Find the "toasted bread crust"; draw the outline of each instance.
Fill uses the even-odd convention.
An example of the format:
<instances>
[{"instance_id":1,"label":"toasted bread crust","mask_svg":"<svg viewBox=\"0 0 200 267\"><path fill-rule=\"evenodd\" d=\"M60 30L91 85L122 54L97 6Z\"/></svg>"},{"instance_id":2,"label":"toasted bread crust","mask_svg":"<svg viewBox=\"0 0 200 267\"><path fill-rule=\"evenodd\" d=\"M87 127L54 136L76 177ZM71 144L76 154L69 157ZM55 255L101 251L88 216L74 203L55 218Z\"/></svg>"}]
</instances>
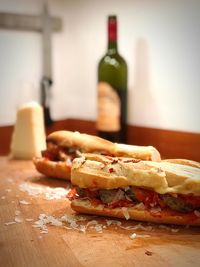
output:
<instances>
[{"instance_id":1,"label":"toasted bread crust","mask_svg":"<svg viewBox=\"0 0 200 267\"><path fill-rule=\"evenodd\" d=\"M133 207L128 207L127 210L131 220L142 221L157 223L172 224L183 225L187 225L200 226L200 218L197 217L193 215L191 220L191 216L188 216L188 214L180 213L176 213L172 211L168 210L164 210L159 212L159 213L153 215L151 211L149 210L140 210ZM103 205L95 206L88 200L86 200L76 199L71 202L71 206L74 211L81 213L97 215L113 217L120 218L125 218L122 208L105 208Z\"/></svg>"},{"instance_id":2,"label":"toasted bread crust","mask_svg":"<svg viewBox=\"0 0 200 267\"><path fill-rule=\"evenodd\" d=\"M151 160L160 161L160 154L155 148L150 146L146 147L117 144L116 144L104 139L97 136L76 132L68 131L55 131L49 135L46 139L47 145L47 151L50 151L51 146L50 145L51 142L62 148L73 148L85 153L94 153L107 155L114 156L128 156L132 158L147 160ZM52 177L66 179L70 179L70 174L71 169L66 167L68 164L62 161L58 162L52 161L43 157L34 161L37 170L43 174Z\"/></svg>"},{"instance_id":3,"label":"toasted bread crust","mask_svg":"<svg viewBox=\"0 0 200 267\"><path fill-rule=\"evenodd\" d=\"M99 188L110 189L129 186L137 186L150 189L160 194L170 193L191 194L198 196L200 195L200 169L188 166L166 162L139 161L135 163L134 159L121 158L121 159L103 156L101 155L90 155L84 154L84 157L74 159L72 166L71 177L72 184L76 185L83 188Z\"/></svg>"},{"instance_id":4,"label":"toasted bread crust","mask_svg":"<svg viewBox=\"0 0 200 267\"><path fill-rule=\"evenodd\" d=\"M59 179L70 180L71 166L65 162L59 161L60 162L51 161L47 159L43 158L34 158L33 161L35 166L38 171L48 177L59 178Z\"/></svg>"},{"instance_id":5,"label":"toasted bread crust","mask_svg":"<svg viewBox=\"0 0 200 267\"><path fill-rule=\"evenodd\" d=\"M160 154L156 148L149 146L142 146L128 145L113 143L109 141L94 135L91 135L77 132L67 131L55 131L48 136L46 140L48 142L53 142L61 146L66 147L75 147L81 150L86 153L95 152L101 152L102 154L106 154L112 156L123 157L130 157L138 159L147 160L160 161L161 159Z\"/></svg>"},{"instance_id":6,"label":"toasted bread crust","mask_svg":"<svg viewBox=\"0 0 200 267\"><path fill-rule=\"evenodd\" d=\"M161 159L160 153L159 153L157 149L152 146L137 146L133 145L117 144L116 142L115 147L115 149L114 156L119 157L123 156L128 157L130 157L138 159L156 161L160 161Z\"/></svg>"},{"instance_id":7,"label":"toasted bread crust","mask_svg":"<svg viewBox=\"0 0 200 267\"><path fill-rule=\"evenodd\" d=\"M122 187L126 187L131 185L135 185L147 187L151 188L151 184L153 185L152 189L161 188L165 188L167 185L167 183L164 176L164 172L157 168L152 167L147 165L145 161L141 161L135 162L135 160L130 158L115 158L98 155L84 154L84 157L74 159L72 166L71 176L71 180L72 184L76 185L83 188L99 188L112 189ZM153 178L154 183L151 182Z\"/></svg>"},{"instance_id":8,"label":"toasted bread crust","mask_svg":"<svg viewBox=\"0 0 200 267\"><path fill-rule=\"evenodd\" d=\"M170 162L172 163L179 164L189 166L197 168L200 168L200 163L192 160L182 159L166 159L162 161L166 162Z\"/></svg>"},{"instance_id":9,"label":"toasted bread crust","mask_svg":"<svg viewBox=\"0 0 200 267\"><path fill-rule=\"evenodd\" d=\"M77 148L85 152L100 152L106 154L111 154L112 156L113 150L113 143L107 140L101 138L97 136L76 132L66 131L55 131L48 136L46 140L48 142L53 142L63 147L68 147Z\"/></svg>"}]
</instances>

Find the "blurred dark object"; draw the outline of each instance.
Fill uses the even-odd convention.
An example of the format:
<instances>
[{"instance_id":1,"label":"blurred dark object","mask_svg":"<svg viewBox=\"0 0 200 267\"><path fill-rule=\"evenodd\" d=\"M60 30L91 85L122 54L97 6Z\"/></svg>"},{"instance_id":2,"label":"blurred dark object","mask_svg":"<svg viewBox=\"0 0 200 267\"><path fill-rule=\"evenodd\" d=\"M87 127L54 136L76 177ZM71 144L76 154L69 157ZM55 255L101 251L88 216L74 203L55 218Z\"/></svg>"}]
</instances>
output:
<instances>
[{"instance_id":1,"label":"blurred dark object","mask_svg":"<svg viewBox=\"0 0 200 267\"><path fill-rule=\"evenodd\" d=\"M52 59L51 38L51 34L52 30L51 21L48 11L47 5L45 2L42 15L42 22L43 20L42 28L43 26L42 32L42 36L43 56L43 75L41 83L41 103L43 107L44 111L44 116L45 126L48 127L53 123L53 121L51 117L50 109L50 105L51 87L53 82L52 79Z\"/></svg>"},{"instance_id":2,"label":"blurred dark object","mask_svg":"<svg viewBox=\"0 0 200 267\"><path fill-rule=\"evenodd\" d=\"M48 127L53 123L53 121L50 114L50 107L49 103L51 86L52 85L52 81L48 78L43 77L42 81L41 82L41 102L44 112L44 116L45 126Z\"/></svg>"},{"instance_id":3,"label":"blurred dark object","mask_svg":"<svg viewBox=\"0 0 200 267\"><path fill-rule=\"evenodd\" d=\"M113 142L126 143L127 141L126 135L127 131L126 123L127 117L127 66L126 62L123 57L119 54L118 50L117 41L117 16L108 16L108 47L106 53L100 61L98 67L98 102L97 123L97 127L98 135L103 138L107 139Z\"/></svg>"},{"instance_id":4,"label":"blurred dark object","mask_svg":"<svg viewBox=\"0 0 200 267\"><path fill-rule=\"evenodd\" d=\"M30 31L41 32L43 29L43 21L41 16L39 15L32 15L16 14L12 13L0 12L0 27L1 29L14 30L19 30ZM51 21L52 31L57 32L61 30L62 28L62 22L60 18L53 18L51 16Z\"/></svg>"}]
</instances>

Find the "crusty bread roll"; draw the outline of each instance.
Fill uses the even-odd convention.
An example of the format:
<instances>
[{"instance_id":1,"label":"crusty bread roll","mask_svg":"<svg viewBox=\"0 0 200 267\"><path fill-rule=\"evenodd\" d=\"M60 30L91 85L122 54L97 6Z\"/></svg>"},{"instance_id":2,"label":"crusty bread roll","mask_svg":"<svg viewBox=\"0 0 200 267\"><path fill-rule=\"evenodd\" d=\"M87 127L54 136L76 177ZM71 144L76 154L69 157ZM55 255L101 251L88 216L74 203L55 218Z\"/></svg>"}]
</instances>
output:
<instances>
[{"instance_id":1,"label":"crusty bread roll","mask_svg":"<svg viewBox=\"0 0 200 267\"><path fill-rule=\"evenodd\" d=\"M98 215L102 216L119 218L126 219L124 218L139 221L158 223L165 224L188 225L196 226L200 226L200 217L192 216L191 213L180 213L174 212L168 209L162 210L158 212L151 211L150 209L142 210L137 208L131 207L127 207L124 211L121 207L112 209L112 208L105 207L102 205L95 206L90 200L82 199L76 199L71 202L71 206L73 210L79 213L88 214Z\"/></svg>"},{"instance_id":2,"label":"crusty bread roll","mask_svg":"<svg viewBox=\"0 0 200 267\"><path fill-rule=\"evenodd\" d=\"M184 159L166 159L162 161L169 162L177 164L185 165L194 167L199 168L200 168L200 163L192 160Z\"/></svg>"},{"instance_id":3,"label":"crusty bread roll","mask_svg":"<svg viewBox=\"0 0 200 267\"><path fill-rule=\"evenodd\" d=\"M50 134L47 138L47 142L53 142L58 144L63 147L75 147L82 150L83 152L88 153L92 152L92 153L96 152L97 153L120 157L128 157L146 160L160 161L161 159L160 154L156 148L149 146L139 146L113 143L100 137L86 134L77 132L65 131L57 131Z\"/></svg>"},{"instance_id":4,"label":"crusty bread roll","mask_svg":"<svg viewBox=\"0 0 200 267\"><path fill-rule=\"evenodd\" d=\"M149 146L145 147L127 145L117 144L111 142L102 138L92 135L77 132L65 131L55 131L49 135L46 139L47 145L47 150L43 153L42 157L38 157L33 159L36 169L41 173L47 176L63 179L70 179L70 174L72 161L74 157L79 157L81 153L94 153L107 155L114 156L127 156L145 160L160 160L160 155L158 151L154 148ZM61 152L64 157L59 155Z\"/></svg>"},{"instance_id":5,"label":"crusty bread roll","mask_svg":"<svg viewBox=\"0 0 200 267\"><path fill-rule=\"evenodd\" d=\"M160 194L171 193L175 193L200 195L200 169L194 167L166 162L139 161L129 158L116 158L100 155L83 154L83 157L74 159L71 174L71 183L83 188L103 188L110 189L129 186L138 186L148 188Z\"/></svg>"},{"instance_id":6,"label":"crusty bread roll","mask_svg":"<svg viewBox=\"0 0 200 267\"><path fill-rule=\"evenodd\" d=\"M113 149L113 143L99 137L91 135L86 134L82 134L78 132L64 131L55 131L49 135L46 139L47 145L47 152L51 154L53 149L54 151L54 146L52 149L52 144L58 148L58 151L66 149L65 155L68 155L67 149L78 150L76 151L93 152L107 154L112 153ZM67 160L55 160L48 158L44 156L35 158L33 160L35 166L38 171L46 176L62 179L70 180L70 176L72 160L74 156L71 159L70 152L68 158L67 156Z\"/></svg>"},{"instance_id":7,"label":"crusty bread roll","mask_svg":"<svg viewBox=\"0 0 200 267\"><path fill-rule=\"evenodd\" d=\"M159 161L161 160L160 154L157 149L156 149L152 146L141 146L122 144L117 144L116 142L115 146L115 150L113 154L114 156L119 157L130 157L144 160Z\"/></svg>"},{"instance_id":8,"label":"crusty bread roll","mask_svg":"<svg viewBox=\"0 0 200 267\"><path fill-rule=\"evenodd\" d=\"M73 132L69 131L56 131L47 136L46 142L52 142L57 144L62 147L72 148L76 148L82 151L90 153L91 152L101 153L106 154L112 154L113 152L113 143L100 137L83 133L77 132L78 131Z\"/></svg>"},{"instance_id":9,"label":"crusty bread roll","mask_svg":"<svg viewBox=\"0 0 200 267\"><path fill-rule=\"evenodd\" d=\"M78 190L76 196L72 198L71 206L76 212L123 218L160 223L185 224L200 226L200 169L195 167L173 163L165 161L156 162L150 161L142 161L130 158L120 158L100 155L88 154L82 154L82 157L73 160L71 175L71 182ZM139 209L137 204L142 204L143 208Z\"/></svg>"},{"instance_id":10,"label":"crusty bread roll","mask_svg":"<svg viewBox=\"0 0 200 267\"><path fill-rule=\"evenodd\" d=\"M48 177L59 178L59 179L70 180L71 164L67 163L69 162L64 162L60 161L58 162L50 160L47 160L46 158L40 157L42 158L34 158L33 161L37 170L38 171Z\"/></svg>"}]
</instances>

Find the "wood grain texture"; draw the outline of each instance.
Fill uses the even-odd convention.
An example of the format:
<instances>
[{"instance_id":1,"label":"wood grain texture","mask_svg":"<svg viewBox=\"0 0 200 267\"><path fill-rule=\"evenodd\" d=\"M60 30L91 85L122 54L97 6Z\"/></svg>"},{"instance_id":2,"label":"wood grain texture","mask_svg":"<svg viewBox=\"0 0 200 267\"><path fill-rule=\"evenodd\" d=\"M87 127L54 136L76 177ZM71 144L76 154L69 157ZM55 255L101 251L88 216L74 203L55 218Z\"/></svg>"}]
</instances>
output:
<instances>
[{"instance_id":1,"label":"wood grain texture","mask_svg":"<svg viewBox=\"0 0 200 267\"><path fill-rule=\"evenodd\" d=\"M200 249L200 228L169 227L143 223L144 230L127 230L122 227L133 226L139 225L138 222L121 220L121 227L114 225L109 226L104 228L102 233L99 233L93 228L88 229L85 233L72 229L68 229L55 226L48 226L49 234L42 234L38 228L31 227L33 223L38 220L39 214L53 215L55 217L60 217L66 214L74 214L70 208L70 204L65 198L49 200L45 199L44 195L35 196L31 196L26 192L20 191L19 186L25 182L32 186L39 186L43 188L56 188L54 187L66 188L67 182L60 180L49 179L38 174L31 161L18 161L10 160L6 157L0 157L0 262L0 266L9 267L55 267L59 266L72 267L99 267L106 266L115 267L122 266L127 267L156 266L160 267L175 266L191 266L195 267L199 266L200 258L199 247ZM95 216L83 216L88 220L81 223L96 221L101 224L106 225L106 219ZM17 210L23 220L22 223L18 223L10 225L5 225L6 222L13 221ZM24 205L19 201L24 200L30 203L29 205ZM130 236L136 232L136 238L131 240ZM26 218L33 218L33 222L26 221ZM151 226L151 231L145 227ZM175 228L176 232L170 230Z\"/></svg>"},{"instance_id":2,"label":"wood grain texture","mask_svg":"<svg viewBox=\"0 0 200 267\"><path fill-rule=\"evenodd\" d=\"M143 145L151 145L156 147L160 152L163 158L183 158L188 159L195 160L200 162L200 134L194 133L166 130L150 128L141 127L129 125L128 127L127 142L128 144ZM75 119L68 119L54 122L52 126L48 127L46 130L47 134L57 130L67 130L84 132L90 134L96 134L95 122L91 121ZM4 155L8 154L13 126L8 126L6 127L0 127L0 140L4 140L3 141L0 147L0 155Z\"/></svg>"}]
</instances>

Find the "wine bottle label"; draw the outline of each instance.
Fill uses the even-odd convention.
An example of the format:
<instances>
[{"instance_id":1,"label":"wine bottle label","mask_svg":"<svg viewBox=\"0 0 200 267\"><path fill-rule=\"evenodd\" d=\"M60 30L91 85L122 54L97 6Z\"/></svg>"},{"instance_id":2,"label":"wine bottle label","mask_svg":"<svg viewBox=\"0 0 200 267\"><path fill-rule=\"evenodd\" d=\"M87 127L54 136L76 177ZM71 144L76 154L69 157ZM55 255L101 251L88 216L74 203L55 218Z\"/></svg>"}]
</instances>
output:
<instances>
[{"instance_id":1,"label":"wine bottle label","mask_svg":"<svg viewBox=\"0 0 200 267\"><path fill-rule=\"evenodd\" d=\"M121 104L120 99L117 93L108 83L104 82L100 82L98 85L98 100L97 121L97 129L101 131L119 131L120 129L120 116Z\"/></svg>"}]
</instances>

